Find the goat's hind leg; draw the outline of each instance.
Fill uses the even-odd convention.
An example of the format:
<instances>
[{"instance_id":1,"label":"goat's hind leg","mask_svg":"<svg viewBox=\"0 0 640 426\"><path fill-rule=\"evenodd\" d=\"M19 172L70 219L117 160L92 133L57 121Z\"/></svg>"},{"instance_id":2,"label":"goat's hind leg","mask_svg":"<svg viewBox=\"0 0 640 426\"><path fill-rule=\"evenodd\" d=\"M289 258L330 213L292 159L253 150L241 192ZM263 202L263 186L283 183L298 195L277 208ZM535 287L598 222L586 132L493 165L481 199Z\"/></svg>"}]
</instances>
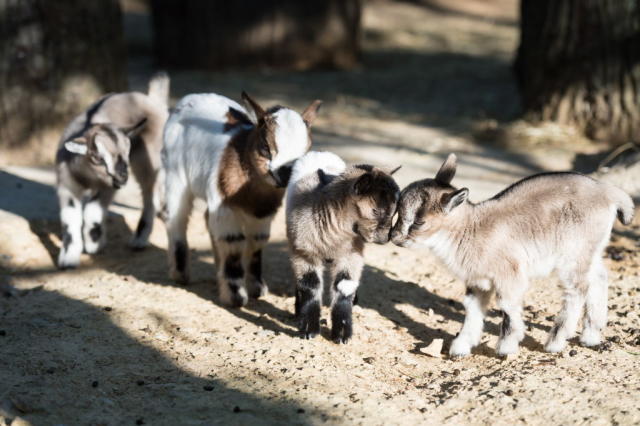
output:
<instances>
[{"instance_id":1,"label":"goat's hind leg","mask_svg":"<svg viewBox=\"0 0 640 426\"><path fill-rule=\"evenodd\" d=\"M480 342L484 325L484 318L493 294L492 290L485 290L481 289L476 286L469 286L467 290L463 303L465 307L465 319L461 330L456 338L452 342L449 352L450 356L455 357L461 357L469 355L473 347L477 346ZM483 286L488 288L489 284L488 282Z\"/></svg>"},{"instance_id":2,"label":"goat's hind leg","mask_svg":"<svg viewBox=\"0 0 640 426\"><path fill-rule=\"evenodd\" d=\"M187 226L189 217L192 207L193 197L189 190L183 182L179 180L179 176L167 176L167 233L169 245L168 250L168 259L170 275L172 279L181 284L186 285L189 281L189 250L186 235Z\"/></svg>"},{"instance_id":3,"label":"goat's hind leg","mask_svg":"<svg viewBox=\"0 0 640 426\"><path fill-rule=\"evenodd\" d=\"M580 340L583 345L588 346L594 346L601 343L601 330L606 326L607 318L608 280L606 267L598 256L591 269L588 276L589 285L587 290L583 321L583 327Z\"/></svg>"},{"instance_id":4,"label":"goat's hind leg","mask_svg":"<svg viewBox=\"0 0 640 426\"><path fill-rule=\"evenodd\" d=\"M549 335L548 340L545 346L545 350L553 353L562 351L566 346L567 340L573 337L576 332L578 322L582 314L585 300L587 281L587 274L580 270L567 273L563 273L559 274L564 286L563 303L561 310L555 318L555 323Z\"/></svg>"},{"instance_id":5,"label":"goat's hind leg","mask_svg":"<svg viewBox=\"0 0 640 426\"><path fill-rule=\"evenodd\" d=\"M128 245L135 250L140 250L146 247L148 240L153 228L155 213L155 204L159 203L157 194L156 180L164 178L164 174L159 174L157 168L153 166L145 145L140 138L136 146L132 147L131 158L131 168L140 187L142 195L143 209L137 226L134 234ZM159 182L160 185L165 182Z\"/></svg>"}]
</instances>

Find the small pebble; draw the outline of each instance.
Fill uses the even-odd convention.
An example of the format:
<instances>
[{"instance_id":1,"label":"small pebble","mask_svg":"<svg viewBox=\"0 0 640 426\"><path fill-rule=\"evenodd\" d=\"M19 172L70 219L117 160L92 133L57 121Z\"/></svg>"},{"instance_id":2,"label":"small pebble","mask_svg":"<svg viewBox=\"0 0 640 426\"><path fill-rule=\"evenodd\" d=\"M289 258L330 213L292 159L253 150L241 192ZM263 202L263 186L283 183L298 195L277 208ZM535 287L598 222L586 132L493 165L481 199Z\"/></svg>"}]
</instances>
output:
<instances>
[{"instance_id":1,"label":"small pebble","mask_svg":"<svg viewBox=\"0 0 640 426\"><path fill-rule=\"evenodd\" d=\"M6 336L6 331L4 330L0 330L0 336Z\"/></svg>"},{"instance_id":2,"label":"small pebble","mask_svg":"<svg viewBox=\"0 0 640 426\"><path fill-rule=\"evenodd\" d=\"M505 391L505 394L508 396L513 396L514 393L513 390L509 389Z\"/></svg>"},{"instance_id":3,"label":"small pebble","mask_svg":"<svg viewBox=\"0 0 640 426\"><path fill-rule=\"evenodd\" d=\"M578 352L574 349L572 350L570 350L569 355L572 357L576 355L577 355Z\"/></svg>"},{"instance_id":4,"label":"small pebble","mask_svg":"<svg viewBox=\"0 0 640 426\"><path fill-rule=\"evenodd\" d=\"M203 386L203 388L205 391L211 391L215 388L214 387L210 385L207 385Z\"/></svg>"},{"instance_id":5,"label":"small pebble","mask_svg":"<svg viewBox=\"0 0 640 426\"><path fill-rule=\"evenodd\" d=\"M139 380L135 383L139 386L142 386L146 383L142 380Z\"/></svg>"},{"instance_id":6,"label":"small pebble","mask_svg":"<svg viewBox=\"0 0 640 426\"><path fill-rule=\"evenodd\" d=\"M112 307L108 306L107 306L103 308L103 310L108 312L112 311Z\"/></svg>"},{"instance_id":7,"label":"small pebble","mask_svg":"<svg viewBox=\"0 0 640 426\"><path fill-rule=\"evenodd\" d=\"M297 413L301 413L299 414L305 413L305 410L302 408L298 408L297 411Z\"/></svg>"},{"instance_id":8,"label":"small pebble","mask_svg":"<svg viewBox=\"0 0 640 426\"><path fill-rule=\"evenodd\" d=\"M142 419L144 418L140 418L136 420L136 425L141 425L145 424L144 420Z\"/></svg>"},{"instance_id":9,"label":"small pebble","mask_svg":"<svg viewBox=\"0 0 640 426\"><path fill-rule=\"evenodd\" d=\"M454 369L453 373L455 377L456 376L459 376L461 372L461 370L459 369Z\"/></svg>"},{"instance_id":10,"label":"small pebble","mask_svg":"<svg viewBox=\"0 0 640 426\"><path fill-rule=\"evenodd\" d=\"M233 410L234 413L239 413L241 410L239 406L235 406Z\"/></svg>"},{"instance_id":11,"label":"small pebble","mask_svg":"<svg viewBox=\"0 0 640 426\"><path fill-rule=\"evenodd\" d=\"M97 388L99 384L99 382L97 381L93 381L91 385L93 388Z\"/></svg>"},{"instance_id":12,"label":"small pebble","mask_svg":"<svg viewBox=\"0 0 640 426\"><path fill-rule=\"evenodd\" d=\"M608 339L610 341L617 344L620 343L621 340L619 336L615 335L617 336L613 336Z\"/></svg>"}]
</instances>

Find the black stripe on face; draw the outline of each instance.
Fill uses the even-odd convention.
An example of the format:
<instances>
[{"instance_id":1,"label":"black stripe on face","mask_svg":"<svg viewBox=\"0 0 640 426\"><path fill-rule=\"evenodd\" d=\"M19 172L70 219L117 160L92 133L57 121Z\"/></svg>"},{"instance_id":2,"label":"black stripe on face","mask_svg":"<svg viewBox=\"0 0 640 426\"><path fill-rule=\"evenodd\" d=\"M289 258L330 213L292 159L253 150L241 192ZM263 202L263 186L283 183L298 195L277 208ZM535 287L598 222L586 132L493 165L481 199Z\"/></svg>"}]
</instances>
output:
<instances>
[{"instance_id":1,"label":"black stripe on face","mask_svg":"<svg viewBox=\"0 0 640 426\"><path fill-rule=\"evenodd\" d=\"M224 269L225 277L232 280L243 278L244 272L241 262L240 254L231 254L226 258L225 263Z\"/></svg>"}]
</instances>

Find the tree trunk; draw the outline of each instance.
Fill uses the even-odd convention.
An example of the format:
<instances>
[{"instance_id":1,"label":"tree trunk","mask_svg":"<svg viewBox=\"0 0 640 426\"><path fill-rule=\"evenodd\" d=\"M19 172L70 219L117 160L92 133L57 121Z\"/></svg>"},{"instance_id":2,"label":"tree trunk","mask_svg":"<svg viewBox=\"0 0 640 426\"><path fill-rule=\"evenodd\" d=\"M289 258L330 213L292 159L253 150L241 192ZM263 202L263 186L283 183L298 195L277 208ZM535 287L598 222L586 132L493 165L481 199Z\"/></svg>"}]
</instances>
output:
<instances>
[{"instance_id":1,"label":"tree trunk","mask_svg":"<svg viewBox=\"0 0 640 426\"><path fill-rule=\"evenodd\" d=\"M0 147L4 151L44 140L47 135L54 136L69 119L86 107L104 92L126 90L126 63L122 31L120 6L117 0L67 0L63 1L41 0L0 0Z\"/></svg>"},{"instance_id":2,"label":"tree trunk","mask_svg":"<svg viewBox=\"0 0 640 426\"><path fill-rule=\"evenodd\" d=\"M592 139L616 143L640 140L640 0L521 0L521 38L515 65L515 69L525 111L526 117L533 120L548 120L575 126Z\"/></svg>"},{"instance_id":3,"label":"tree trunk","mask_svg":"<svg viewBox=\"0 0 640 426\"><path fill-rule=\"evenodd\" d=\"M155 38L155 56L160 65L167 67L182 68L220 69L231 67L269 67L301 70L317 67L330 67L347 68L356 65L359 55L361 0L205 0L152 0Z\"/></svg>"}]
</instances>

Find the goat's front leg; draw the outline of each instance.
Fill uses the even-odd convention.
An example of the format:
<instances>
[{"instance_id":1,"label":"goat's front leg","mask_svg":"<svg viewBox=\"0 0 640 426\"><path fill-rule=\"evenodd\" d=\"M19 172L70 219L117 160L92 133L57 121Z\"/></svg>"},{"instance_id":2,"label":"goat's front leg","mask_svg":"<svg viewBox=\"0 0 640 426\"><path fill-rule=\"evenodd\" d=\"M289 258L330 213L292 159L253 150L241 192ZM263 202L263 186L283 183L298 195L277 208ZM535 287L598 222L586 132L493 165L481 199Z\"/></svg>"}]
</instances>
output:
<instances>
[{"instance_id":1,"label":"goat's front leg","mask_svg":"<svg viewBox=\"0 0 640 426\"><path fill-rule=\"evenodd\" d=\"M84 206L83 213L83 226L84 248L85 252L89 254L94 254L100 251L106 243L106 219L108 208L114 196L114 189L104 189L95 194Z\"/></svg>"},{"instance_id":2,"label":"goat's front leg","mask_svg":"<svg viewBox=\"0 0 640 426\"><path fill-rule=\"evenodd\" d=\"M469 285L463 303L465 310L465 317L463 326L457 337L453 341L450 348L449 353L451 357L461 357L469 355L472 348L479 344L482 334L484 322L484 318L490 302L492 294L491 290L481 289L474 285ZM484 283L482 288L487 288L489 283Z\"/></svg>"},{"instance_id":3,"label":"goat's front leg","mask_svg":"<svg viewBox=\"0 0 640 426\"><path fill-rule=\"evenodd\" d=\"M525 326L522 317L522 300L527 287L527 280L518 280L512 282L497 284L496 289L497 304L503 315L503 320L501 324L500 335L497 346L497 355L504 356L517 353L519 344L523 340L525 333Z\"/></svg>"},{"instance_id":4,"label":"goat's front leg","mask_svg":"<svg viewBox=\"0 0 640 426\"><path fill-rule=\"evenodd\" d=\"M296 282L295 297L295 303L296 315L299 321L299 330L302 337L307 339L312 338L320 333L320 317L323 287L322 282L322 269L321 262L316 262L312 259L307 259L294 253L291 257L292 267L295 277Z\"/></svg>"},{"instance_id":5,"label":"goat's front leg","mask_svg":"<svg viewBox=\"0 0 640 426\"><path fill-rule=\"evenodd\" d=\"M64 269L78 267L83 248L82 227L83 221L81 200L65 187L58 187L58 196L60 207L60 215L62 230L61 239L62 245L57 262L59 268Z\"/></svg>"},{"instance_id":6,"label":"goat's front leg","mask_svg":"<svg viewBox=\"0 0 640 426\"><path fill-rule=\"evenodd\" d=\"M213 250L216 258L220 263L216 265L219 296L221 303L231 307L240 307L247 304L248 298L244 282L246 270L243 266L242 258L246 244L246 238L239 220L233 210L223 205L218 207L209 206L208 225L211 239L214 246Z\"/></svg>"},{"instance_id":7,"label":"goat's front leg","mask_svg":"<svg viewBox=\"0 0 640 426\"><path fill-rule=\"evenodd\" d=\"M347 343L352 336L353 330L352 309L363 267L363 257L358 253L353 253L333 260L331 271L332 283L332 301L331 314L332 324L331 337L337 343Z\"/></svg>"},{"instance_id":8,"label":"goat's front leg","mask_svg":"<svg viewBox=\"0 0 640 426\"><path fill-rule=\"evenodd\" d=\"M250 217L245 219L245 228L246 240L245 249L243 255L243 266L246 271L245 279L246 287L250 297L257 298L264 296L268 293L268 287L262 276L262 254L263 248L268 241L270 234L270 228L273 216L267 218L261 219Z\"/></svg>"}]
</instances>

